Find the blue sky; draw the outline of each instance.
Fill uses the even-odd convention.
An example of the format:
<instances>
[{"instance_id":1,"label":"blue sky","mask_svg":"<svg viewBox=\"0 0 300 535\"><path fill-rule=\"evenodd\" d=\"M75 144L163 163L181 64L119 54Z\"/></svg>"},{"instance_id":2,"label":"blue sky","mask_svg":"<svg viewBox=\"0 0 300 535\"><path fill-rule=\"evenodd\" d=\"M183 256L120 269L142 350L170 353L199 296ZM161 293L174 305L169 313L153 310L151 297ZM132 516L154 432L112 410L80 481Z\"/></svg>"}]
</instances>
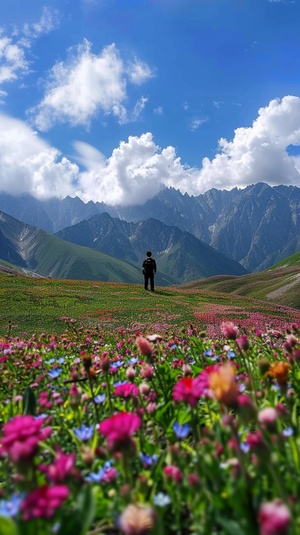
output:
<instances>
[{"instance_id":1,"label":"blue sky","mask_svg":"<svg viewBox=\"0 0 300 535\"><path fill-rule=\"evenodd\" d=\"M300 159L300 0L50 0L11 0L0 3L0 190L14 194L29 193L39 198L79 196L85 201L91 200L117 204L143 203L166 184L196 196L214 187L221 189L241 188L256 182L299 185Z\"/></svg>"}]
</instances>

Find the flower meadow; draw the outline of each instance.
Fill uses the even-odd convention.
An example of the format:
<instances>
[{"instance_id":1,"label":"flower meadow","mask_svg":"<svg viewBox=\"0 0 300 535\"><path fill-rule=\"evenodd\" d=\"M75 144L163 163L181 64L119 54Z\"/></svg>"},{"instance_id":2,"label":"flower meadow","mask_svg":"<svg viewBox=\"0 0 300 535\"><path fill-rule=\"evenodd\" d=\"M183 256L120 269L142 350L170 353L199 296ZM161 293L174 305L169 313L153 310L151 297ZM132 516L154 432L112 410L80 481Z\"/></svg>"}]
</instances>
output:
<instances>
[{"instance_id":1,"label":"flower meadow","mask_svg":"<svg viewBox=\"0 0 300 535\"><path fill-rule=\"evenodd\" d=\"M150 533L161 535L185 534L280 535L300 533L300 406L300 324L295 323L281 328L247 329L227 320L218 326L220 335L214 338L192 324L176 335L172 332L145 332L119 328L112 332L72 327L59 335L6 336L0 340L0 535L82 535L111 534L140 535Z\"/></svg>"}]
</instances>

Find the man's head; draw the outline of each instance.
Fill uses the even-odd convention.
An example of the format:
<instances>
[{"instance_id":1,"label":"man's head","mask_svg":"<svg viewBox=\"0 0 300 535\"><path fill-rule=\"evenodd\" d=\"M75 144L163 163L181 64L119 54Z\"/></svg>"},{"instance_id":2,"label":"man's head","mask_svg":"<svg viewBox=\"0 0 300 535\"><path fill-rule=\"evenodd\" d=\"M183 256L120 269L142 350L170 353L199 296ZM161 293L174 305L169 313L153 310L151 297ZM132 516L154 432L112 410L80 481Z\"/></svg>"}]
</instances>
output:
<instances>
[{"instance_id":1,"label":"man's head","mask_svg":"<svg viewBox=\"0 0 300 535\"><path fill-rule=\"evenodd\" d=\"M152 256L152 252L148 251L146 254L147 257L151 257Z\"/></svg>"}]
</instances>

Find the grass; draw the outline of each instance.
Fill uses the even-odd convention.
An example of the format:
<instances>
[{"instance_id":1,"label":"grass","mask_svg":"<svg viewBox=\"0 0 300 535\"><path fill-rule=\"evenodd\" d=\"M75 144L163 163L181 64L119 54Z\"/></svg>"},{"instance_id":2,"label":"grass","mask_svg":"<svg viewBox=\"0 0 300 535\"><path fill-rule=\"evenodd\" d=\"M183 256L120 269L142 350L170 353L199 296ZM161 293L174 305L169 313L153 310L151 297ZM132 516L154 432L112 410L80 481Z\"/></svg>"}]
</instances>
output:
<instances>
[{"instance_id":1,"label":"grass","mask_svg":"<svg viewBox=\"0 0 300 535\"><path fill-rule=\"evenodd\" d=\"M76 327L105 329L109 331L122 327L135 330L151 328L152 331L186 328L188 324L196 322L205 328L209 325L218 324L231 319L247 328L256 327L263 322L270 325L274 325L291 322L300 322L300 311L263 300L207 289L200 289L196 286L192 287L182 286L157 287L154 293L144 291L142 284L133 284L37 278L2 272L0 276L0 303L1 307L0 326L0 336L5 336L8 332L16 336L46 332L63 332L72 319Z\"/></svg>"}]
</instances>

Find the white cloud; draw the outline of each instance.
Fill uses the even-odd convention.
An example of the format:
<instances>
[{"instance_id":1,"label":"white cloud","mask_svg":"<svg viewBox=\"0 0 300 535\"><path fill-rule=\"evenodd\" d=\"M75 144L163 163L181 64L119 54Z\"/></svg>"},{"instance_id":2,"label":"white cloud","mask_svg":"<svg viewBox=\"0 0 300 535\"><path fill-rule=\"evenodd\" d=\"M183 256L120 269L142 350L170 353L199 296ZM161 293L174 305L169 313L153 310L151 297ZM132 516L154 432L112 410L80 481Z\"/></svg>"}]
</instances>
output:
<instances>
[{"instance_id":1,"label":"white cloud","mask_svg":"<svg viewBox=\"0 0 300 535\"><path fill-rule=\"evenodd\" d=\"M154 110L153 110L155 114L160 115L164 114L163 113L163 107L161 106L157 106L159 107L154 108Z\"/></svg>"},{"instance_id":2,"label":"white cloud","mask_svg":"<svg viewBox=\"0 0 300 535\"><path fill-rule=\"evenodd\" d=\"M257 118L249 128L236 128L232 142L222 138L219 141L220 152L211 160L205 158L202 162L202 168L199 174L200 190L205 185L207 189L214 187L220 188L243 187L263 180L271 185L282 184L295 184L299 182L298 162L294 157L288 156L285 149L291 144L300 145L300 98L295 96L287 96L282 99L273 99L269 105L259 110Z\"/></svg>"},{"instance_id":3,"label":"white cloud","mask_svg":"<svg viewBox=\"0 0 300 535\"><path fill-rule=\"evenodd\" d=\"M97 153L85 144L75 142L75 147L79 156L79 161L87 166L87 171L80 173L77 194L86 201L91 199L105 202L109 204L128 204L143 203L157 193L162 186L162 182L168 180L175 181L179 180L183 170L180 160L176 156L174 147L168 147L162 150L155 144L151 133L146 133L138 137L130 136L127 142L121 142L118 148L114 149L110 158L105 160L101 153Z\"/></svg>"},{"instance_id":4,"label":"white cloud","mask_svg":"<svg viewBox=\"0 0 300 535\"><path fill-rule=\"evenodd\" d=\"M92 119L100 112L114 115L118 120L120 124L136 119L139 110L141 111L147 99L142 98L138 101L131 117L124 106L128 95L126 90L128 81L132 81L137 84L146 80L149 75L145 64L139 63L138 60L127 66L120 56L119 52L114 44L104 48L100 54L96 55L91 52L91 43L85 39L83 43L69 50L69 56L67 61L58 63L51 69L46 85L46 93L39 105L28 112L34 125L41 131L47 131L56 123L67 123L72 126L81 125L88 127Z\"/></svg>"},{"instance_id":5,"label":"white cloud","mask_svg":"<svg viewBox=\"0 0 300 535\"><path fill-rule=\"evenodd\" d=\"M30 24L25 24L21 30L15 29L11 35L7 35L4 28L0 28L0 84L2 84L14 81L30 72L30 62L26 55L31 47L34 41L44 34L48 33L57 27L58 23L58 12L44 7L40 20L36 23ZM1 90L1 97L7 96L5 92Z\"/></svg>"},{"instance_id":6,"label":"white cloud","mask_svg":"<svg viewBox=\"0 0 300 535\"><path fill-rule=\"evenodd\" d=\"M127 141L122 141L109 157L104 156L98 149L82 142L75 142L76 160L83 170L60 154L58 150L50 146L39 138L37 134L22 122L0 114L0 190L15 193L27 192L37 197L61 197L78 195L85 201L101 201L114 205L120 204L127 205L144 202L155 195L163 185L174 187L190 194L197 195L214 187L220 189L242 188L261 181L274 185L279 184L300 184L300 157L289 156L285 149L290 145L300 145L300 97L287 96L282 99L275 99L258 111L258 116L251 126L236 129L232 140L219 139L219 153L212 159L204 158L200 168L193 168L183 164L172 146L161 148L156 144L150 132L138 136L130 136Z\"/></svg>"},{"instance_id":7,"label":"white cloud","mask_svg":"<svg viewBox=\"0 0 300 535\"><path fill-rule=\"evenodd\" d=\"M22 122L2 114L0 114L0 190L16 195L23 193L28 193L38 198L48 198L54 195L62 198L69 194L73 194L73 181L78 177L78 166L62 156L58 150L50 146L44 141L39 138L31 129Z\"/></svg>"},{"instance_id":8,"label":"white cloud","mask_svg":"<svg viewBox=\"0 0 300 535\"><path fill-rule=\"evenodd\" d=\"M195 131L201 126L209 120L206 118L204 118L194 117L191 122L190 129L193 131Z\"/></svg>"}]
</instances>

